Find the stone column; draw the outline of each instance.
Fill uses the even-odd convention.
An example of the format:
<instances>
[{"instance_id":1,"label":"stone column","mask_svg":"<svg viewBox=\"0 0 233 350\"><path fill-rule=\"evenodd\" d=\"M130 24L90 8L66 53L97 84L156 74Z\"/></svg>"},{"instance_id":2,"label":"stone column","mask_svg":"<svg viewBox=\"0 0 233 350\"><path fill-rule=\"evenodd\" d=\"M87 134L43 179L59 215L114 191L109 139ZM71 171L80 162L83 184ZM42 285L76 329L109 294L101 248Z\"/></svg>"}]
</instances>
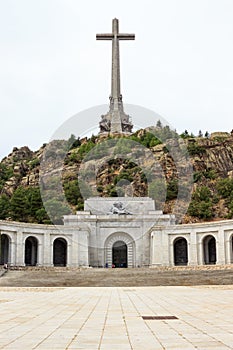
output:
<instances>
[{"instance_id":1,"label":"stone column","mask_svg":"<svg viewBox=\"0 0 233 350\"><path fill-rule=\"evenodd\" d=\"M203 265L204 263L204 253L203 240L199 237L198 236L196 237L197 243L197 257L198 265Z\"/></svg>"}]
</instances>

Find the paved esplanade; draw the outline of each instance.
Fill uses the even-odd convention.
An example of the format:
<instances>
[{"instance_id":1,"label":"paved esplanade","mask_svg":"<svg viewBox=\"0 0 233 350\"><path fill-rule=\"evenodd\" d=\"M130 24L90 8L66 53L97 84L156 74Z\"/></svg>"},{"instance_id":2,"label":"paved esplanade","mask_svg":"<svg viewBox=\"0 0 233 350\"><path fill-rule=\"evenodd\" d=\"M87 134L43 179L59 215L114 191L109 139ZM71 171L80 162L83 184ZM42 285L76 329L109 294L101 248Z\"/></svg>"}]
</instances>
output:
<instances>
[{"instance_id":1,"label":"paved esplanade","mask_svg":"<svg viewBox=\"0 0 233 350\"><path fill-rule=\"evenodd\" d=\"M194 349L211 350L233 349L233 331L232 327L233 317L233 287L222 286L218 287L211 287L128 287L90 288L17 288L0 287L0 349L28 350L37 349L45 350L58 349L86 349L93 350L98 349L105 350L124 349L147 350L190 350ZM144 320L141 316L176 316L177 319Z\"/></svg>"},{"instance_id":2,"label":"paved esplanade","mask_svg":"<svg viewBox=\"0 0 233 350\"><path fill-rule=\"evenodd\" d=\"M100 132L122 133L127 132L131 132L133 126L129 119L129 116L124 113L121 91L120 84L120 63L119 44L119 40L135 40L135 34L123 34L119 33L119 21L115 18L112 22L112 33L108 34L97 34L96 37L97 40L112 40L112 82L111 86L110 107L109 114L102 116L102 119L100 123Z\"/></svg>"}]
</instances>

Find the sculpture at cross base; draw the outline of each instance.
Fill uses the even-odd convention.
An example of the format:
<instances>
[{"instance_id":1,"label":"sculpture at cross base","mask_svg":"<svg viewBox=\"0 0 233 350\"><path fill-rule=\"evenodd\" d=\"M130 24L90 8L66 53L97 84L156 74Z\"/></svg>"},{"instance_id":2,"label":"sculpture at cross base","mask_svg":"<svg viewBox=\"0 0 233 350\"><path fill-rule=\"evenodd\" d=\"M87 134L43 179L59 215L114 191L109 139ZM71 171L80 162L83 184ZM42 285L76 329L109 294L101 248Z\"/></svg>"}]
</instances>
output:
<instances>
[{"instance_id":1,"label":"sculpture at cross base","mask_svg":"<svg viewBox=\"0 0 233 350\"><path fill-rule=\"evenodd\" d=\"M115 18L112 22L112 33L108 34L97 34L96 37L97 40L112 40L112 79L110 101L110 105L109 112L105 115L101 115L100 128L100 133L109 132L113 134L116 133L123 133L127 134L132 132L133 125L129 116L124 111L122 98L120 86L120 63L119 44L119 40L135 40L135 34L119 34L119 21Z\"/></svg>"}]
</instances>

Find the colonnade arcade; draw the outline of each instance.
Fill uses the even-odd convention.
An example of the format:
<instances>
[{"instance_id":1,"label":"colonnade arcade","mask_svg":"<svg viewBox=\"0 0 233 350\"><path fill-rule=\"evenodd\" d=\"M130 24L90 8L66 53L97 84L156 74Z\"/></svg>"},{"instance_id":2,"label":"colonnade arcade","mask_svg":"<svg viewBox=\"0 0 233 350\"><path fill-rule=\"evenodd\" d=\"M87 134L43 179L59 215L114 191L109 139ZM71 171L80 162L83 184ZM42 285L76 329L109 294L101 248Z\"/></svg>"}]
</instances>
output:
<instances>
[{"instance_id":1,"label":"colonnade arcade","mask_svg":"<svg viewBox=\"0 0 233 350\"><path fill-rule=\"evenodd\" d=\"M34 266L43 263L39 261L39 246L40 246L38 238L34 236L29 236L24 240L23 257L23 264L26 266ZM66 239L62 237L59 237L54 239L52 246L52 264L55 266L67 266L67 261L68 250L67 248L68 244ZM1 265L6 264L12 264L12 247L14 243L9 235L5 234L1 234L1 258L0 263Z\"/></svg>"},{"instance_id":2,"label":"colonnade arcade","mask_svg":"<svg viewBox=\"0 0 233 350\"><path fill-rule=\"evenodd\" d=\"M198 265L212 265L218 263L219 258L218 253L218 246L216 236L208 234L204 236L196 247L196 252L198 263ZM172 248L172 253L170 259L171 265L179 266L190 265L190 245L187 237L180 236L172 240L171 244ZM233 263L233 233L228 242L225 242L225 247L228 252L228 261L224 261L223 263Z\"/></svg>"},{"instance_id":3,"label":"colonnade arcade","mask_svg":"<svg viewBox=\"0 0 233 350\"><path fill-rule=\"evenodd\" d=\"M197 226L200 232L196 230L192 232L189 225L185 229L183 225L176 226L177 230L170 231L164 230L160 235L158 231L153 231L148 237L148 243L151 247L151 266L161 265L164 266L207 265L218 264L233 264L233 220L230 227L228 222L225 230L219 223L219 229L214 232L203 226ZM1 232L1 248L0 265L6 264L14 266L89 266L88 251L89 248L78 244L77 237L77 232L72 228L73 231L64 231L61 235L49 232L31 233L25 234L14 230ZM135 267L136 255L142 253L143 245L136 249L136 240L126 232L116 232L108 236L105 240L102 248L105 253L104 262L107 266L124 267ZM203 227L207 230L203 234ZM161 236L161 240L157 239Z\"/></svg>"}]
</instances>

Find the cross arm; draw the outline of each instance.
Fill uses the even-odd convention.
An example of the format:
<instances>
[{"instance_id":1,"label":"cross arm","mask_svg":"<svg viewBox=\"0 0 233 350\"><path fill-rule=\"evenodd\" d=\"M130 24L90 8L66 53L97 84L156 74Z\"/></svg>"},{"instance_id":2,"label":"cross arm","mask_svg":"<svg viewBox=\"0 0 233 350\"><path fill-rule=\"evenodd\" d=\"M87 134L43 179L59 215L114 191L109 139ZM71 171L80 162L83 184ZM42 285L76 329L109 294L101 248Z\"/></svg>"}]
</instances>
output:
<instances>
[{"instance_id":1,"label":"cross arm","mask_svg":"<svg viewBox=\"0 0 233 350\"><path fill-rule=\"evenodd\" d=\"M135 40L135 35L133 34L118 34L117 36L119 40Z\"/></svg>"},{"instance_id":2,"label":"cross arm","mask_svg":"<svg viewBox=\"0 0 233 350\"><path fill-rule=\"evenodd\" d=\"M96 36L96 40L112 40L114 37L114 35L112 34L97 34Z\"/></svg>"}]
</instances>

